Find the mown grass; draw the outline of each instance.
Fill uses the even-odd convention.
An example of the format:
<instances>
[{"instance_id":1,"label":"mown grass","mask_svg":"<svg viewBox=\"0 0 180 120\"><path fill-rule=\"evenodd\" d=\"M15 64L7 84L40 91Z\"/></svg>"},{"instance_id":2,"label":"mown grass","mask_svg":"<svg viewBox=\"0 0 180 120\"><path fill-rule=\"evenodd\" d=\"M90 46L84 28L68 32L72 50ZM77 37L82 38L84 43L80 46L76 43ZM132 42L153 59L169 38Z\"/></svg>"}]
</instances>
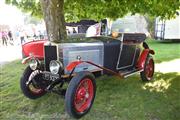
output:
<instances>
[{"instance_id":1,"label":"mown grass","mask_svg":"<svg viewBox=\"0 0 180 120\"><path fill-rule=\"evenodd\" d=\"M166 61L168 61L176 59L180 59L180 41L179 43L177 42L164 42L156 41L152 39L148 39L147 42L151 49L153 49L155 52L155 57L154 55L155 61L156 63L160 63Z\"/></svg>"},{"instance_id":2,"label":"mown grass","mask_svg":"<svg viewBox=\"0 0 180 120\"><path fill-rule=\"evenodd\" d=\"M108 120L165 120L176 120L180 119L180 98L179 94L180 88L180 73L167 73L169 74L156 73L154 81L147 83L142 82L139 77L139 75L132 76L125 80L120 80L119 78L110 76L103 76L97 79L97 92L95 101L93 106L89 114L82 118L84 120L101 120L99 119ZM19 86L19 80L24 69L24 66L20 64L20 61L16 61L2 67L0 74L1 75L0 88L0 120L18 120L41 119L46 120L50 119L57 120L61 119L65 120L68 119L72 119L65 113L64 104L64 98L58 95L54 94L48 94L39 99L35 100L31 100L23 96Z\"/></svg>"},{"instance_id":3,"label":"mown grass","mask_svg":"<svg viewBox=\"0 0 180 120\"><path fill-rule=\"evenodd\" d=\"M103 76L97 79L97 92L96 96L95 101L91 110L82 120L180 120L180 97L179 93L180 89L180 73L169 73L165 74L161 73L155 73L154 81L147 83L141 82L139 75L132 76L124 80L111 76ZM33 119L38 120L67 120L72 119L66 114L64 106L64 98L58 95L51 93L49 93L42 97L36 100L31 100L23 96L19 84L19 80L25 67L25 66L20 64L20 61L15 61L1 67L0 72L0 120L29 120ZM175 44L171 44L172 46L164 44L157 43L153 41L148 41L151 48L155 49L156 53L156 62L169 61L178 58L177 48L179 45Z\"/></svg>"}]
</instances>

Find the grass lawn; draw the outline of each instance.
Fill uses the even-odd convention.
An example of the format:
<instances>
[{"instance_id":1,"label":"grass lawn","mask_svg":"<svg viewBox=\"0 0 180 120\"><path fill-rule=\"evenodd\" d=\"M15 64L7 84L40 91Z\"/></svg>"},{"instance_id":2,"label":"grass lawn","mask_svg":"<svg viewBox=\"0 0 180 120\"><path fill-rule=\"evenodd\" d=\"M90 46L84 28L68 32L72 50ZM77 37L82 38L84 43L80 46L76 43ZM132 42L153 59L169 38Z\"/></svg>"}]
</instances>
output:
<instances>
[{"instance_id":1,"label":"grass lawn","mask_svg":"<svg viewBox=\"0 0 180 120\"><path fill-rule=\"evenodd\" d=\"M82 120L180 120L180 94L179 96L180 88L180 73L169 73L165 74L161 73L155 73L154 81L147 83L142 82L138 74L130 77L124 80L120 80L119 78L115 77L103 76L97 79L97 92L95 100L91 110ZM33 119L40 120L38 119L47 120L57 120L61 119L63 120L72 119L65 113L64 106L64 98L59 96L55 94L48 94L36 100L31 100L23 96L19 86L19 80L23 71L25 66L20 64L20 61L15 61L2 67L0 71L0 120L27 120ZM156 50L156 62L169 61L178 58L178 50L174 48L180 46L176 44L172 44L158 43L153 41L149 41L150 47Z\"/></svg>"},{"instance_id":2,"label":"grass lawn","mask_svg":"<svg viewBox=\"0 0 180 120\"><path fill-rule=\"evenodd\" d=\"M165 61L168 61L180 58L180 43L166 42L162 42L149 39L148 41L147 39L147 42L150 48L154 50L155 52L155 62L158 63Z\"/></svg>"}]
</instances>

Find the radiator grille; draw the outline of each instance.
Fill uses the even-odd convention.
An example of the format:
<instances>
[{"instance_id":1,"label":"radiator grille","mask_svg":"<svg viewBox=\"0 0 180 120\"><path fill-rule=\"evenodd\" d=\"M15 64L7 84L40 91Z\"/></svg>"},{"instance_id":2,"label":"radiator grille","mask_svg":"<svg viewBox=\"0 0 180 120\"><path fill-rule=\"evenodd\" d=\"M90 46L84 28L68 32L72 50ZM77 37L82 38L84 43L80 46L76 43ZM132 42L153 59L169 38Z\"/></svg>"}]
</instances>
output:
<instances>
[{"instance_id":1,"label":"radiator grille","mask_svg":"<svg viewBox=\"0 0 180 120\"><path fill-rule=\"evenodd\" d=\"M49 71L49 64L51 60L57 60L57 50L56 46L44 46L44 56L45 54L44 58L45 57L44 61L45 59L44 63L45 61L45 70L48 71Z\"/></svg>"}]
</instances>

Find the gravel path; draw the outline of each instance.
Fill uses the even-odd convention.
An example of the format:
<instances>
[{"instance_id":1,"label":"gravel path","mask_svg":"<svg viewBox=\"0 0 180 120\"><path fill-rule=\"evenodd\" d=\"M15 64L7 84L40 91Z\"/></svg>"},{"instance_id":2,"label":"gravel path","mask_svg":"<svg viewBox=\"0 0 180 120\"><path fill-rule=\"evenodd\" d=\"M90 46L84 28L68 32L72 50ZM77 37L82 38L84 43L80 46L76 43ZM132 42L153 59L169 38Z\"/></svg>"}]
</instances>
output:
<instances>
[{"instance_id":1,"label":"gravel path","mask_svg":"<svg viewBox=\"0 0 180 120\"><path fill-rule=\"evenodd\" d=\"M176 72L180 73L180 59L174 59L176 60L172 60L167 62L163 62L159 64L156 64L155 66L155 70L156 72L167 73L172 72Z\"/></svg>"},{"instance_id":2,"label":"gravel path","mask_svg":"<svg viewBox=\"0 0 180 120\"><path fill-rule=\"evenodd\" d=\"M5 46L0 46L0 65L2 65L9 62L13 61L17 59L21 59L22 57L21 46L9 46L5 47L7 46L3 47Z\"/></svg>"}]
</instances>

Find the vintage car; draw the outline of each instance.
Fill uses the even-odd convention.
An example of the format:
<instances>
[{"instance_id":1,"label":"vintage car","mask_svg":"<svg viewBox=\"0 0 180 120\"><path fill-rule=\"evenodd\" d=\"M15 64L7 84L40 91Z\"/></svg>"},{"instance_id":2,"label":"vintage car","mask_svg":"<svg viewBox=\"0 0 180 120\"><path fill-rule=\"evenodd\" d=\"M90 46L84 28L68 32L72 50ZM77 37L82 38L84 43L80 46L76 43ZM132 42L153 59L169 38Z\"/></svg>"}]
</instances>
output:
<instances>
[{"instance_id":1,"label":"vintage car","mask_svg":"<svg viewBox=\"0 0 180 120\"><path fill-rule=\"evenodd\" d=\"M34 44L36 51L28 48L27 52L30 54L21 62L24 64L30 62L21 78L20 83L21 89L25 96L31 99L35 99L40 97L44 95L48 92L53 92L61 95L65 95L65 109L69 115L75 118L80 118L90 111L95 97L96 91L96 84L95 77L106 74L119 76L121 78L125 78L136 73L140 73L141 79L144 81L148 81L152 80L154 72L154 61L152 56L155 52L149 48L145 41L146 37L145 34L118 33L117 37L106 36L102 36L78 38L73 39L73 38L66 43L57 44L45 41L40 41ZM65 82L68 83L68 87L63 86Z\"/></svg>"}]
</instances>

